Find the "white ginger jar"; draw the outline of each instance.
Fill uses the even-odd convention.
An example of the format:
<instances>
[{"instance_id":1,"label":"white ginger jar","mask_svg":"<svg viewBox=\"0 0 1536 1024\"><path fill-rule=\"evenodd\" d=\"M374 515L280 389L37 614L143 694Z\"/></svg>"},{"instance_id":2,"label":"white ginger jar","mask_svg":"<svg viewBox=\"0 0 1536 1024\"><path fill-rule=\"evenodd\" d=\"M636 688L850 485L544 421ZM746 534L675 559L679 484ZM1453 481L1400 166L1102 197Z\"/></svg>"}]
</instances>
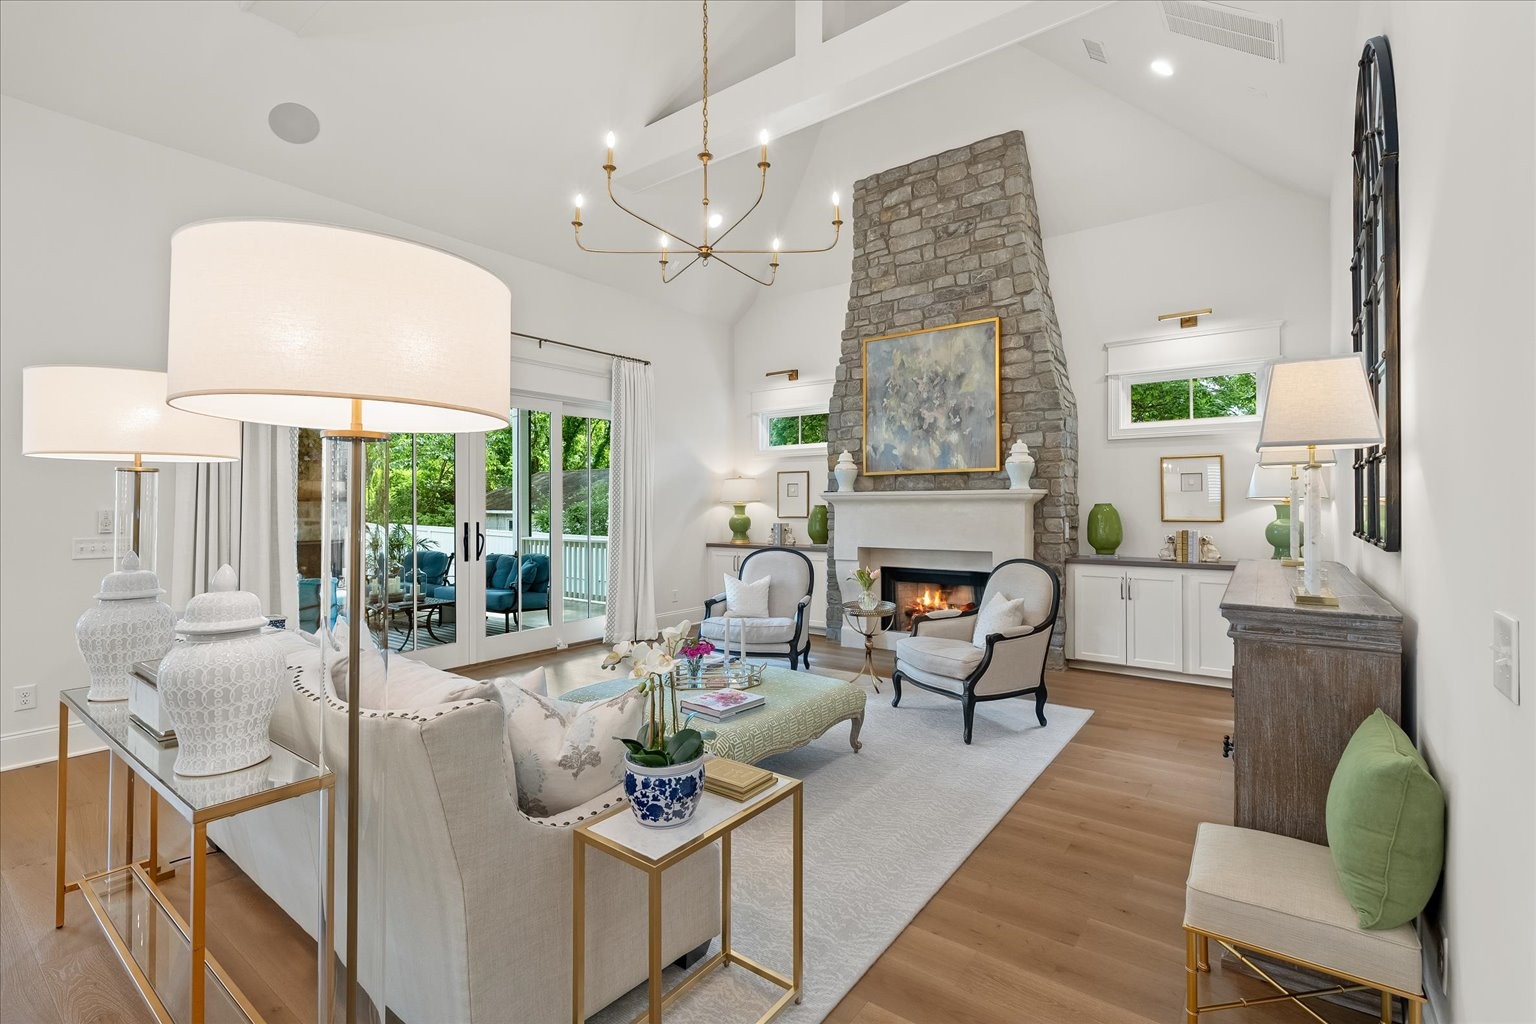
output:
<instances>
[{"instance_id":1,"label":"white ginger jar","mask_svg":"<svg viewBox=\"0 0 1536 1024\"><path fill-rule=\"evenodd\" d=\"M1011 489L1028 489L1036 463L1026 444L1022 440L1014 443L1009 456L1004 465L1009 476Z\"/></svg>"},{"instance_id":2,"label":"white ginger jar","mask_svg":"<svg viewBox=\"0 0 1536 1024\"><path fill-rule=\"evenodd\" d=\"M857 467L849 451L845 449L840 455L833 471L837 484L837 490L845 492L853 490L858 473Z\"/></svg>"},{"instance_id":3,"label":"white ginger jar","mask_svg":"<svg viewBox=\"0 0 1536 1024\"><path fill-rule=\"evenodd\" d=\"M171 608L158 599L164 594L153 571L141 569L137 556L130 551L122 560L120 569L104 576L95 606L87 610L78 621L76 630L79 649L90 673L91 683L87 696L90 701L118 701L127 699L131 688L132 666L137 662L159 660L174 644L174 615Z\"/></svg>"},{"instance_id":4,"label":"white ginger jar","mask_svg":"<svg viewBox=\"0 0 1536 1024\"><path fill-rule=\"evenodd\" d=\"M287 662L283 644L274 636L261 633L267 621L255 594L237 590L237 577L227 563L214 575L209 592L192 598L175 630L186 639L162 659L159 675L160 698L174 725L179 747L174 769L178 775L203 776L235 771L260 763L270 757L269 724L282 687Z\"/></svg>"}]
</instances>

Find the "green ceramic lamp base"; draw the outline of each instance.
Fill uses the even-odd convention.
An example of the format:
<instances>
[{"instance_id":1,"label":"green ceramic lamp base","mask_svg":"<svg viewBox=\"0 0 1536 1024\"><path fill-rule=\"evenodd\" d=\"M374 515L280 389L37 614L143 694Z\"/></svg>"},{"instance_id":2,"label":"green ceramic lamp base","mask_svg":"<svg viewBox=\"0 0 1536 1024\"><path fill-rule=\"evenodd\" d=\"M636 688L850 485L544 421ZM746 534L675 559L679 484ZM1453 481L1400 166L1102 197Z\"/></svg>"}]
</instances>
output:
<instances>
[{"instance_id":1,"label":"green ceramic lamp base","mask_svg":"<svg viewBox=\"0 0 1536 1024\"><path fill-rule=\"evenodd\" d=\"M1291 510L1288 501L1274 504L1276 519L1265 528L1265 539L1273 548L1272 558L1284 561L1291 558L1290 542Z\"/></svg>"},{"instance_id":2,"label":"green ceramic lamp base","mask_svg":"<svg viewBox=\"0 0 1536 1024\"><path fill-rule=\"evenodd\" d=\"M732 531L731 543L738 544L749 544L748 531L752 522L745 512L745 502L733 504L734 514L728 519L728 524Z\"/></svg>"}]
</instances>

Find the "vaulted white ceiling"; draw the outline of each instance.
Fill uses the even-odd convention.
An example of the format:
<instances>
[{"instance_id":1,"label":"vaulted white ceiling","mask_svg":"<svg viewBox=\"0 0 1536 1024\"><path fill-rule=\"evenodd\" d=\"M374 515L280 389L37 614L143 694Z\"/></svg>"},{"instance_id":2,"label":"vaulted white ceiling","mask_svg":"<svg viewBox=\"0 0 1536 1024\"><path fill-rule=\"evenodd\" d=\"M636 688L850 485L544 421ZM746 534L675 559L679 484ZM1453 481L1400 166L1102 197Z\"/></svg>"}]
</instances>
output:
<instances>
[{"instance_id":1,"label":"vaulted white ceiling","mask_svg":"<svg viewBox=\"0 0 1536 1024\"><path fill-rule=\"evenodd\" d=\"M583 255L570 239L570 196L590 196L583 236L590 244L647 245L656 235L603 204L602 134L619 134L617 189L625 201L685 230L698 219L698 6L691 2L482 3L457 0L204 0L164 3L8 1L0 7L0 90L10 96L622 288L660 296L696 313L732 321L759 291L717 267L662 288L648 259ZM715 0L711 5L711 193L725 215L743 210L756 191L756 133L766 125L774 134L767 200L735 237L748 244L821 245L830 233L827 195L872 172L993 133L1019 127L1029 139L1043 224L1048 234L1190 205L1270 180L1325 195L1338 116L1317 107L1348 101L1353 62L1353 5L1248 1L1244 6L1286 18L1286 64L1272 65L1167 33L1155 4L1067 0ZM784 260L779 287L809 287L846 278L847 232L837 252ZM318 139L298 147L278 140L266 126L270 107L289 100L312 107L322 123ZM1145 70L1151 54L1176 60L1178 75L1155 81ZM1082 53L1084 34L1104 42L1112 63L1091 64Z\"/></svg>"}]
</instances>

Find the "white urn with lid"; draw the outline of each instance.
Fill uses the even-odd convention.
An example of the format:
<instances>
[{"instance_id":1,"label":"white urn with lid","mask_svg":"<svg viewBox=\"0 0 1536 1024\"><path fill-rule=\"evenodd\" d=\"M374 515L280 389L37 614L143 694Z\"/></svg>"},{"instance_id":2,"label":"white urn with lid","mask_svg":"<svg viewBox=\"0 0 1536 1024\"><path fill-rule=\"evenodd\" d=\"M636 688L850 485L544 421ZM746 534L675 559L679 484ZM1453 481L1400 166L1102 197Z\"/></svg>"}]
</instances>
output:
<instances>
[{"instance_id":1,"label":"white urn with lid","mask_svg":"<svg viewBox=\"0 0 1536 1024\"><path fill-rule=\"evenodd\" d=\"M160 698L175 728L179 749L173 770L180 775L205 776L245 769L270 757L268 729L286 671L286 658L281 641L260 631L267 623L256 594L238 590L235 572L227 563L213 576L210 592L193 597L175 628L186 640L163 658L159 672Z\"/></svg>"},{"instance_id":2,"label":"white urn with lid","mask_svg":"<svg viewBox=\"0 0 1536 1024\"><path fill-rule=\"evenodd\" d=\"M87 696L90 701L118 701L128 699L134 662L159 660L174 644L173 610L158 599L164 594L153 571L142 569L135 554L130 552L122 559L121 567L103 578L96 605L86 611L78 621L76 630L79 649L90 673L91 683Z\"/></svg>"},{"instance_id":3,"label":"white urn with lid","mask_svg":"<svg viewBox=\"0 0 1536 1024\"><path fill-rule=\"evenodd\" d=\"M845 492L853 490L858 473L857 466L848 450L844 450L840 455L833 471L837 484L837 490Z\"/></svg>"},{"instance_id":4,"label":"white urn with lid","mask_svg":"<svg viewBox=\"0 0 1536 1024\"><path fill-rule=\"evenodd\" d=\"M1021 440L1014 442L1004 466L1009 476L1011 489L1028 489L1036 462L1025 443Z\"/></svg>"}]
</instances>

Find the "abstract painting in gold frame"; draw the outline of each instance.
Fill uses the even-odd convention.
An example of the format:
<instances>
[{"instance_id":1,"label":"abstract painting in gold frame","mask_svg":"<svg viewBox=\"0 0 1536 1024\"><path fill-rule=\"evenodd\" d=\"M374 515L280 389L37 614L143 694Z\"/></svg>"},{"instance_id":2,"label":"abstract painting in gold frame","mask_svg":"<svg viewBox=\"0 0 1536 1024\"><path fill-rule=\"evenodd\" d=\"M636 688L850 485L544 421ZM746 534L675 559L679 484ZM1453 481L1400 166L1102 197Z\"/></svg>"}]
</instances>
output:
<instances>
[{"instance_id":1,"label":"abstract painting in gold frame","mask_svg":"<svg viewBox=\"0 0 1536 1024\"><path fill-rule=\"evenodd\" d=\"M863 347L863 473L870 476L1000 471L1001 465L1000 352L1000 319L992 318L939 327L866 338Z\"/></svg>"}]
</instances>

